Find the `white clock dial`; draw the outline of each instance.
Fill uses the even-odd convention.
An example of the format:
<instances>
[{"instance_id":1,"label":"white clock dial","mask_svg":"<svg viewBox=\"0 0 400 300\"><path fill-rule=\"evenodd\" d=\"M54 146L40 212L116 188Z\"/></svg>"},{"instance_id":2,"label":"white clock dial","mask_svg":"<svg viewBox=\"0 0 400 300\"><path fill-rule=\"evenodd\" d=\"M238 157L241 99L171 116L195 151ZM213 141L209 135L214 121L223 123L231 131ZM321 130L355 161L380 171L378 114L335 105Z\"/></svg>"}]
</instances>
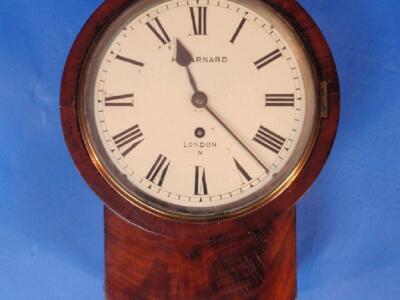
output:
<instances>
[{"instance_id":1,"label":"white clock dial","mask_svg":"<svg viewBox=\"0 0 400 300\"><path fill-rule=\"evenodd\" d=\"M97 43L87 63L83 96L85 123L91 147L108 178L130 198L140 201L153 208L175 213L204 215L219 214L245 207L273 193L291 176L305 154L312 140L317 108L313 75L305 52L292 30L270 7L256 1L195 0L189 1L144 1L127 9L125 13L114 20Z\"/></svg>"}]
</instances>

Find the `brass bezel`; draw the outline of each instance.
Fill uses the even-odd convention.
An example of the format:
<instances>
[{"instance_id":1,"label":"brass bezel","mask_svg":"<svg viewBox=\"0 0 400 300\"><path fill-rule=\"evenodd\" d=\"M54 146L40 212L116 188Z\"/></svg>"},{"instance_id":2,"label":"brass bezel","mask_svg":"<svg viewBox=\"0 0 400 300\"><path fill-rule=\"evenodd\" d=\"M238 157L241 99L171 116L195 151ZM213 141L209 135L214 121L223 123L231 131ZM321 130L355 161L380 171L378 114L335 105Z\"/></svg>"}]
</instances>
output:
<instances>
[{"instance_id":1,"label":"brass bezel","mask_svg":"<svg viewBox=\"0 0 400 300\"><path fill-rule=\"evenodd\" d=\"M121 197L132 205L153 215L159 217L169 220L194 223L213 222L218 221L235 219L251 213L272 202L282 194L297 178L303 169L310 157L316 142L320 126L321 117L325 117L321 112L321 105L323 90L316 68L316 63L305 46L305 44L292 24L291 24L274 8L265 2L255 1L251 4L268 6L289 29L301 47L307 63L310 69L314 87L316 104L315 111L315 115L309 140L301 158L285 180L279 185L274 190L253 203L237 210L219 214L207 216L189 216L181 214L175 214L171 212L161 210L146 204L140 199L126 191L109 173L106 168L101 162L91 142L85 117L84 101L82 99L84 84L84 75L87 69L87 65L90 59L94 49L106 28L113 20L113 19L108 22L92 44L84 61L83 67L79 77L79 94L76 98L77 102L77 108L78 120L82 138L87 151L91 160L100 174ZM248 0L232 0L241 4L245 2L251 2ZM154 0L143 0L142 4L153 1ZM169 0L160 0L158 4L168 1Z\"/></svg>"}]
</instances>

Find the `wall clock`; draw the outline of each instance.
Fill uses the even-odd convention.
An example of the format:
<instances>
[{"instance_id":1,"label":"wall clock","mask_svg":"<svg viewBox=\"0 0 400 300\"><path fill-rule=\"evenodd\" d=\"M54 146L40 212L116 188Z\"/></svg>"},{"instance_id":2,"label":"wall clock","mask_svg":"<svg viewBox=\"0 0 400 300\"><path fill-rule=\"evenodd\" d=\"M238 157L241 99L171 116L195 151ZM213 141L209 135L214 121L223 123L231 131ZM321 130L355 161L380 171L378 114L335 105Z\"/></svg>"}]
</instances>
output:
<instances>
[{"instance_id":1,"label":"wall clock","mask_svg":"<svg viewBox=\"0 0 400 300\"><path fill-rule=\"evenodd\" d=\"M327 158L333 143L339 117L339 86L335 65L328 46L315 23L296 1L270 0L171 0L107 0L99 7L77 37L65 66L61 92L61 114L65 138L76 165L87 182L105 203L106 296L112 299L295 299L296 290L295 203L316 178Z\"/></svg>"}]
</instances>

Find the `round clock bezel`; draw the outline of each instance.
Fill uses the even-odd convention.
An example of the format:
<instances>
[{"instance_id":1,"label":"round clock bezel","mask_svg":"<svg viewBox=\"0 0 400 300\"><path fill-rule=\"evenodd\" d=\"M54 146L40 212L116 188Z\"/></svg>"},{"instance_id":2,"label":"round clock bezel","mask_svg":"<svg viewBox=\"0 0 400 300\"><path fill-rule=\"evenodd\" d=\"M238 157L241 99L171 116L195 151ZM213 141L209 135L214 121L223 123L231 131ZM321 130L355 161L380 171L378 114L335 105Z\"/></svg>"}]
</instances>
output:
<instances>
[{"instance_id":1,"label":"round clock bezel","mask_svg":"<svg viewBox=\"0 0 400 300\"><path fill-rule=\"evenodd\" d=\"M217 225L223 232L231 228L232 222L248 222L248 227L261 221L253 219L257 214L260 218L278 216L293 205L311 184L321 169L327 157L335 136L338 121L339 101L339 86L335 66L328 46L318 28L301 6L297 3L288 3L284 1L263 1L267 4L275 8L279 13L295 30L305 48L316 69L316 77L321 81L328 82L327 99L329 114L326 118L318 119L319 123L314 125L315 133L304 155L293 172L281 186L262 200L242 210L231 213L205 217L194 217L171 214L151 208L138 199L134 199L122 189L107 173L97 157L90 144L84 124L82 109L78 97L81 93L82 86L81 82L86 60L98 38L111 20L122 13L133 2L108 0L96 11L82 30L71 51L64 72L61 95L61 112L65 138L75 162L83 176L108 207L122 217L131 222L152 231L168 235L186 237L200 236L206 234L212 225ZM185 223L185 230L176 227ZM323 51L328 54L327 58L320 55ZM306 29L307 24L315 25Z\"/></svg>"},{"instance_id":2,"label":"round clock bezel","mask_svg":"<svg viewBox=\"0 0 400 300\"><path fill-rule=\"evenodd\" d=\"M134 185L110 162L105 150L101 143L101 139L95 127L94 104L85 100L95 98L94 92L95 78L98 71L96 66L100 65L110 40L114 38L122 27L126 26L127 20L131 21L134 14L139 15L144 11L149 11L149 7L142 7L131 6L109 24L92 46L82 72L81 87L78 99L78 112L82 136L90 156L100 173L119 194L132 204L162 217L193 222L204 222L236 217L258 208L277 197L290 183L298 174L307 159L314 142L319 124L319 97L314 93L319 89L315 84L318 80L309 58L307 56L305 49L295 48L294 44L302 44L288 27L281 30L288 31L289 45L293 46L293 51L299 59L299 67L305 79L306 92L306 98L315 99L315 107L306 109L306 123L309 131L303 130L299 139L307 138L304 142L299 142L289 160L293 166L288 163L276 178L272 179L258 191L240 200L226 204L217 204L204 207L189 207L182 203L181 205L168 203L158 199L149 193L144 192ZM142 1L153 9L158 3L154 0ZM273 25L281 32L280 28L288 25L283 23ZM267 187L272 185L276 186L272 189ZM247 5L250 5L258 2L251 2Z\"/></svg>"}]
</instances>

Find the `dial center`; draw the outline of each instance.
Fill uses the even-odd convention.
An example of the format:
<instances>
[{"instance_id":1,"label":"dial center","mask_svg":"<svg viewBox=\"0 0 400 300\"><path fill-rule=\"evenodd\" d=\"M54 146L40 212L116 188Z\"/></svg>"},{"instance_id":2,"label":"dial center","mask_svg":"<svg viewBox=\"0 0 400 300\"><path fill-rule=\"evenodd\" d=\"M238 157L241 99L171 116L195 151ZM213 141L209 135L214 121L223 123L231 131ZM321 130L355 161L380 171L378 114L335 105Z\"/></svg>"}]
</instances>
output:
<instances>
[{"instance_id":1,"label":"dial center","mask_svg":"<svg viewBox=\"0 0 400 300\"><path fill-rule=\"evenodd\" d=\"M192 103L195 107L200 108L206 107L208 102L208 98L206 94L204 92L198 91L199 92L195 92L192 98Z\"/></svg>"}]
</instances>

